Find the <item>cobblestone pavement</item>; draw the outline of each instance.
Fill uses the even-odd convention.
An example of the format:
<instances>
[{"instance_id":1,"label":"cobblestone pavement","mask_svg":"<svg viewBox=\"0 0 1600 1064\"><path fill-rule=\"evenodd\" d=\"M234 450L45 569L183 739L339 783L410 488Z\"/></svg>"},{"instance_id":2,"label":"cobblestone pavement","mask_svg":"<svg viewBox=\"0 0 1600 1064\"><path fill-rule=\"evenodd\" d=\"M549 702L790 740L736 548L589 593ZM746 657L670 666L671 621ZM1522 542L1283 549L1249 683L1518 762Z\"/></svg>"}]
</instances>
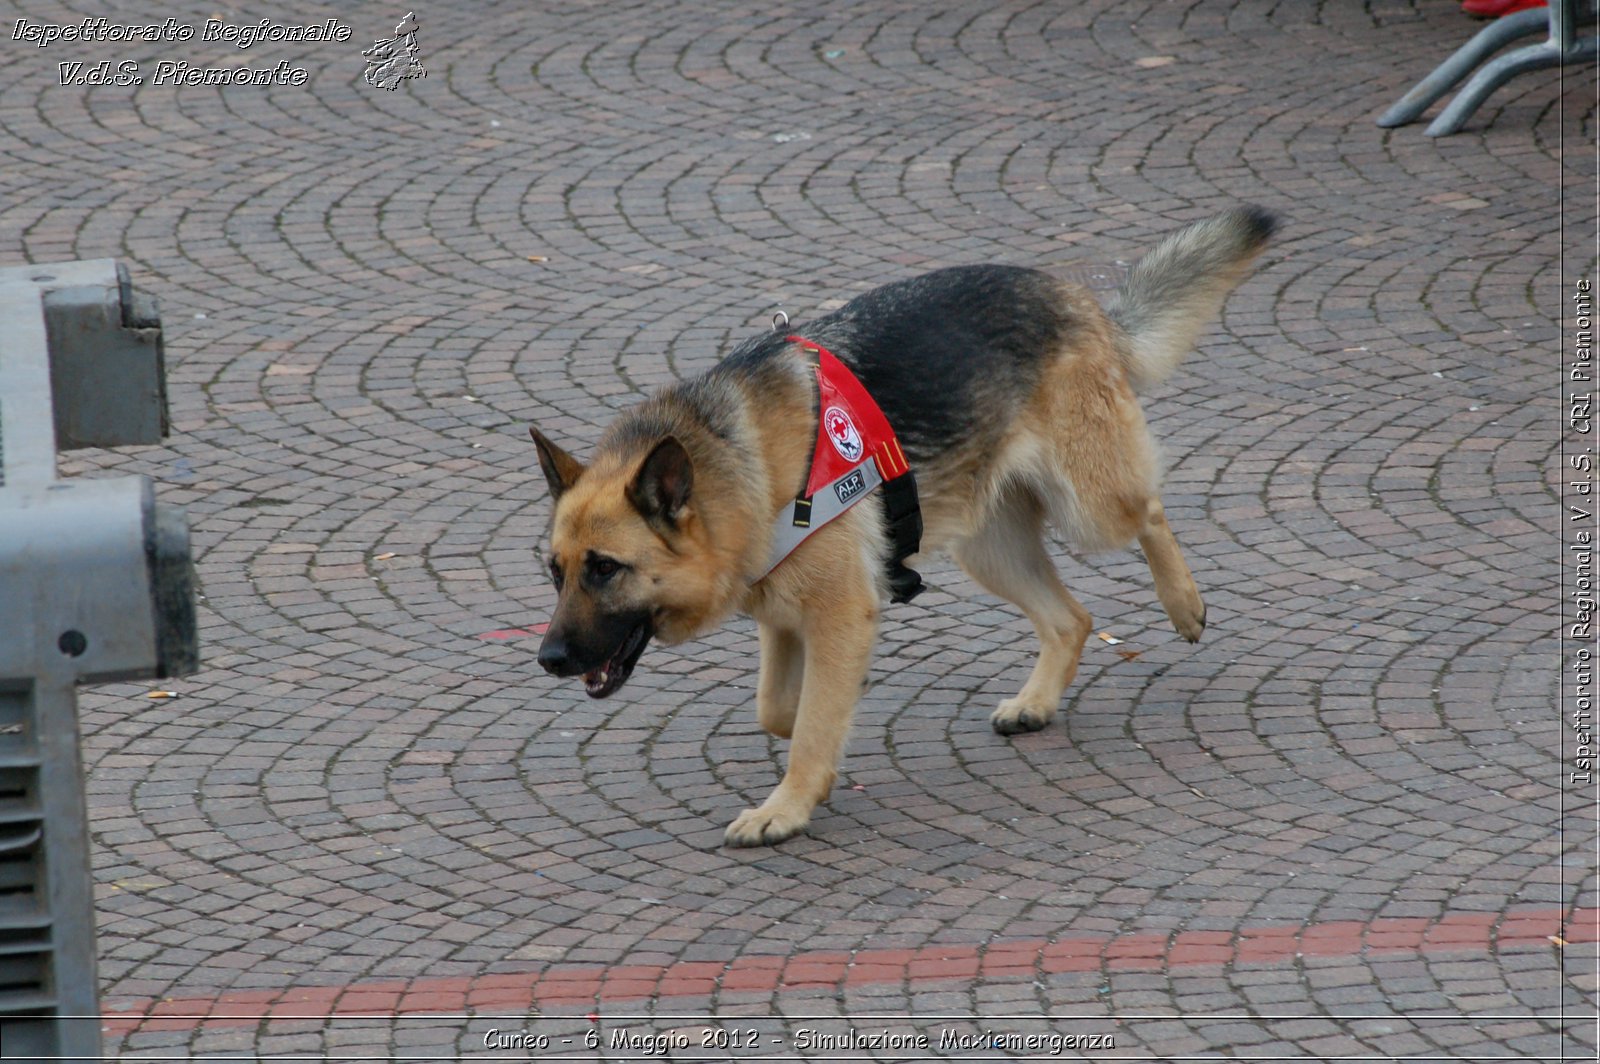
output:
<instances>
[{"instance_id":1,"label":"cobblestone pavement","mask_svg":"<svg viewBox=\"0 0 1600 1064\"><path fill-rule=\"evenodd\" d=\"M144 683L101 686L81 699L108 1053L149 1060L199 1056L481 1059L598 1052L615 1059L921 1054L866 1042L925 1036L945 1055L1029 1051L1076 1056L1593 1058L1596 992L1594 824L1563 783L1572 740L1559 703L1562 286L1593 265L1596 81L1591 68L1525 74L1497 93L1458 137L1376 129L1372 119L1477 27L1449 0L1133 0L756 4L627 1L419 6L421 76L388 91L364 83L362 49L394 28L405 7L338 7L348 42L0 43L0 245L5 263L117 256L163 305L175 432L166 446L67 456L69 473L144 473L190 512L198 558L205 667L158 702ZM1167 508L1209 602L1210 628L1194 648L1169 631L1136 552L1058 560L1099 631L1059 719L1043 733L1000 739L985 718L1022 679L1033 647L1027 623L940 562L915 605L892 607L839 785L805 836L768 851L722 849L723 825L772 786L781 749L753 721L754 627L746 620L683 648L652 648L622 695L596 703L532 665L551 599L538 553L547 507L526 424L585 449L612 415L652 386L702 369L782 308L800 320L871 285L950 263L1041 264L1101 285L1162 233L1241 201L1281 211L1287 229L1186 367L1149 405L1170 462ZM317 23L331 7L155 1L138 22ZM263 87L153 84L157 61L308 70L306 83ZM58 62L138 61L142 87L60 85ZM86 10L43 2L9 12L38 24L78 24Z\"/></svg>"}]
</instances>

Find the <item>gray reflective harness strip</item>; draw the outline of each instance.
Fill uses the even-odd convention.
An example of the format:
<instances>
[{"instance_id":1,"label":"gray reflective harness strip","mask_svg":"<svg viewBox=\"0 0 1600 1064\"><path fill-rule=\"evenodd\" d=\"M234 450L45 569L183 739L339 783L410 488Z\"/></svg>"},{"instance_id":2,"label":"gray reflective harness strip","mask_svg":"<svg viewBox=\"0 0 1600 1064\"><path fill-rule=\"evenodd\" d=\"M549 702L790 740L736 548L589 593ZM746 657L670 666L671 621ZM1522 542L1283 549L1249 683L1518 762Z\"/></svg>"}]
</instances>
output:
<instances>
[{"instance_id":1,"label":"gray reflective harness strip","mask_svg":"<svg viewBox=\"0 0 1600 1064\"><path fill-rule=\"evenodd\" d=\"M778 515L775 522L773 540L769 561L760 578L765 578L807 538L815 531L838 517L884 483L874 459L870 458L820 489L809 499L794 499Z\"/></svg>"}]
</instances>

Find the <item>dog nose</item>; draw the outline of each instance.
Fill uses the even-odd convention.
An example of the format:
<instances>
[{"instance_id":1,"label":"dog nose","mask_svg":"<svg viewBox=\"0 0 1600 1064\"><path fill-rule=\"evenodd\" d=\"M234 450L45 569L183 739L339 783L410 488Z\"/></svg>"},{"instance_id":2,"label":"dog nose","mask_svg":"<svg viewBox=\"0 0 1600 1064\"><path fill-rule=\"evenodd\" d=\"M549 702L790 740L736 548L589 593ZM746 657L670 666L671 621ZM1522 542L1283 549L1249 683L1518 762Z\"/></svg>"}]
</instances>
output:
<instances>
[{"instance_id":1,"label":"dog nose","mask_svg":"<svg viewBox=\"0 0 1600 1064\"><path fill-rule=\"evenodd\" d=\"M538 663L551 675L562 677L573 675L579 670L573 665L568 648L564 640L558 637L554 639L548 635L541 645L537 657Z\"/></svg>"}]
</instances>

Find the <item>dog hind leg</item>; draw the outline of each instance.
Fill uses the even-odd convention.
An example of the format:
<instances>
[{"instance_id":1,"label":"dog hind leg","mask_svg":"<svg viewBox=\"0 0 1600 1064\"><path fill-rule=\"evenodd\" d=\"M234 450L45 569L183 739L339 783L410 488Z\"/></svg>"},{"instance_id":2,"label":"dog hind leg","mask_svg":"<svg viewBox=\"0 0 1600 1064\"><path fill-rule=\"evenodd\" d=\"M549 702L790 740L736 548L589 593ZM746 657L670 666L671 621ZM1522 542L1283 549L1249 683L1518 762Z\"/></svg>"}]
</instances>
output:
<instances>
[{"instance_id":1,"label":"dog hind leg","mask_svg":"<svg viewBox=\"0 0 1600 1064\"><path fill-rule=\"evenodd\" d=\"M1043 543L1043 508L1037 497L1027 489L1013 488L974 534L955 548L957 563L981 586L1018 606L1033 624L1040 640L1040 653L1031 674L1018 695L1003 701L990 717L994 730L1002 735L1041 730L1054 718L1064 691L1075 676L1083 648L1092 626L1089 612L1065 589Z\"/></svg>"},{"instance_id":2,"label":"dog hind leg","mask_svg":"<svg viewBox=\"0 0 1600 1064\"><path fill-rule=\"evenodd\" d=\"M1152 573L1158 595L1177 632L1191 643L1198 641L1205 627L1206 611L1197 586L1165 517L1163 506L1158 498L1152 497L1148 501L1138 538Z\"/></svg>"}]
</instances>

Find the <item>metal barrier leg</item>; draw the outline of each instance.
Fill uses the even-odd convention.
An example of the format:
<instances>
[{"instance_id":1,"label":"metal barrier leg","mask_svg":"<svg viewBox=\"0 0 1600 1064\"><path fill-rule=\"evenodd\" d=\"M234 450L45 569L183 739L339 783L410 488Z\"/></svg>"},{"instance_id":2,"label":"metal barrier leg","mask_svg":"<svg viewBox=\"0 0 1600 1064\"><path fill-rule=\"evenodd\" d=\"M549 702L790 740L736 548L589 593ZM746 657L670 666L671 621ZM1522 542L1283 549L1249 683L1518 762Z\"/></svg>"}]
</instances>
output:
<instances>
[{"instance_id":1,"label":"metal barrier leg","mask_svg":"<svg viewBox=\"0 0 1600 1064\"><path fill-rule=\"evenodd\" d=\"M1426 136L1435 137L1452 134L1459 131L1488 96L1512 77L1523 72L1594 58L1600 54L1600 39L1590 38L1579 42L1565 55L1552 41L1542 45L1519 49L1496 59L1479 71L1425 130Z\"/></svg>"},{"instance_id":2,"label":"metal barrier leg","mask_svg":"<svg viewBox=\"0 0 1600 1064\"><path fill-rule=\"evenodd\" d=\"M77 713L76 684L186 674L198 666L188 525L181 512L158 503L147 477L56 479L56 447L155 442L166 428L160 330L153 304L133 292L125 271L110 260L0 269L0 1060L100 1060L93 892Z\"/></svg>"},{"instance_id":3,"label":"metal barrier leg","mask_svg":"<svg viewBox=\"0 0 1600 1064\"><path fill-rule=\"evenodd\" d=\"M1543 9L1530 9L1499 18L1481 31L1425 77L1377 120L1379 127L1390 128L1413 122L1429 107L1474 70L1483 60L1511 41L1545 30L1549 24L1548 12Z\"/></svg>"}]
</instances>

